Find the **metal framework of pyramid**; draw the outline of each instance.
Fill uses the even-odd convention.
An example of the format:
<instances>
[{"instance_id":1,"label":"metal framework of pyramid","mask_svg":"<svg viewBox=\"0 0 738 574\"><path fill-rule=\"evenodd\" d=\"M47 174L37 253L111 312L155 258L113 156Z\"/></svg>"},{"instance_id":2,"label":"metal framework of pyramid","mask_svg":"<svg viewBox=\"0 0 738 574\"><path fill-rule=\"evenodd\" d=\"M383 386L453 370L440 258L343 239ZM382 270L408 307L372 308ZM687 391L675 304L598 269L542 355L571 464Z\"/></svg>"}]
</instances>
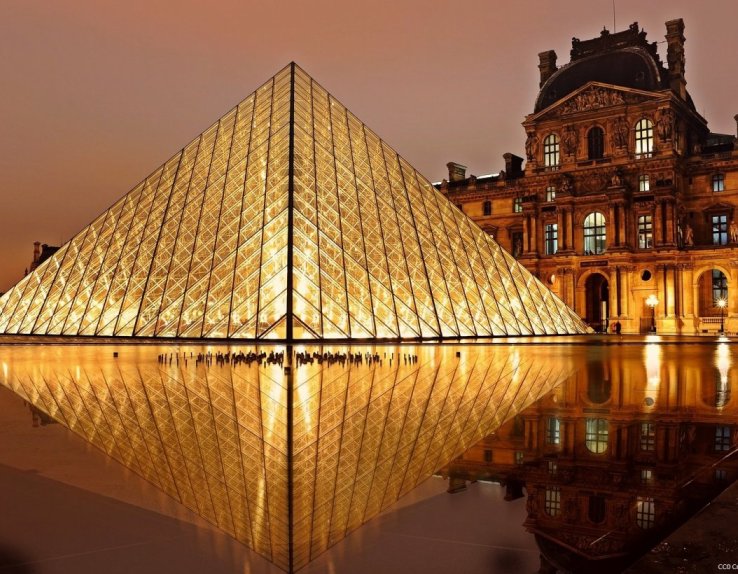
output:
<instances>
[{"instance_id":1,"label":"metal framework of pyramid","mask_svg":"<svg viewBox=\"0 0 738 574\"><path fill-rule=\"evenodd\" d=\"M152 345L0 345L1 383L177 500L284 570L292 572L307 564L538 399L573 372L572 361L555 346L537 345L527 353L518 345L387 345L353 350L378 352L383 359L370 364L297 365L286 375L280 365L207 364L187 358L205 350L198 344L163 347ZM159 362L156 355L173 352L178 360ZM400 359L403 354L417 355L417 361Z\"/></svg>"},{"instance_id":2,"label":"metal framework of pyramid","mask_svg":"<svg viewBox=\"0 0 738 574\"><path fill-rule=\"evenodd\" d=\"M96 219L0 299L0 333L44 335L297 340L419 339L577 333L588 331L580 318L443 196L411 166L295 64L290 64L235 107Z\"/></svg>"}]
</instances>

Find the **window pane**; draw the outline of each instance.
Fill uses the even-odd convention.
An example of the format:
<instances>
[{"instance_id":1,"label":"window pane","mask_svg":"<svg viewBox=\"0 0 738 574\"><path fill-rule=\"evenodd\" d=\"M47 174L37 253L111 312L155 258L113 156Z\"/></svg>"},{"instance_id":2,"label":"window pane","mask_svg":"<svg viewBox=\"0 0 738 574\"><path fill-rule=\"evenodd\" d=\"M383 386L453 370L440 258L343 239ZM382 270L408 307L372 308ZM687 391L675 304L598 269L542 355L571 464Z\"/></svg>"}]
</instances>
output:
<instances>
[{"instance_id":1,"label":"window pane","mask_svg":"<svg viewBox=\"0 0 738 574\"><path fill-rule=\"evenodd\" d=\"M559 165L559 142L557 134L551 134L544 139L544 167L555 167Z\"/></svg>"},{"instance_id":2,"label":"window pane","mask_svg":"<svg viewBox=\"0 0 738 574\"><path fill-rule=\"evenodd\" d=\"M730 450L731 442L731 428L728 426L717 426L715 430L715 434L714 451L726 451Z\"/></svg>"},{"instance_id":3,"label":"window pane","mask_svg":"<svg viewBox=\"0 0 738 574\"><path fill-rule=\"evenodd\" d=\"M653 240L652 217L651 215L638 216L638 227L639 249L649 249L653 247Z\"/></svg>"},{"instance_id":4,"label":"window pane","mask_svg":"<svg viewBox=\"0 0 738 574\"><path fill-rule=\"evenodd\" d=\"M585 445L589 451L598 454L605 452L607 450L609 433L608 422L604 419L586 419L585 438Z\"/></svg>"},{"instance_id":5,"label":"window pane","mask_svg":"<svg viewBox=\"0 0 738 574\"><path fill-rule=\"evenodd\" d=\"M640 449L643 451L655 451L655 425L652 423L641 423L640 428Z\"/></svg>"},{"instance_id":6,"label":"window pane","mask_svg":"<svg viewBox=\"0 0 738 574\"><path fill-rule=\"evenodd\" d=\"M555 417L550 417L547 419L546 432L546 442L550 444L560 444L560 420Z\"/></svg>"},{"instance_id":7,"label":"window pane","mask_svg":"<svg viewBox=\"0 0 738 574\"><path fill-rule=\"evenodd\" d=\"M546 224L545 227L545 251L546 255L554 255L557 251L557 239L558 235L557 224Z\"/></svg>"},{"instance_id":8,"label":"window pane","mask_svg":"<svg viewBox=\"0 0 738 574\"><path fill-rule=\"evenodd\" d=\"M554 517L560 513L561 501L561 495L559 487L551 487L546 489L545 494L545 504L544 508L547 515Z\"/></svg>"},{"instance_id":9,"label":"window pane","mask_svg":"<svg viewBox=\"0 0 738 574\"><path fill-rule=\"evenodd\" d=\"M712 223L712 239L713 245L727 245L728 241L728 224L727 215L723 214L719 215L713 215L711 219Z\"/></svg>"},{"instance_id":10,"label":"window pane","mask_svg":"<svg viewBox=\"0 0 738 574\"><path fill-rule=\"evenodd\" d=\"M644 529L648 529L653 527L655 523L655 503L653 497L643 497L639 496L637 499L636 522L639 527Z\"/></svg>"},{"instance_id":11,"label":"window pane","mask_svg":"<svg viewBox=\"0 0 738 574\"><path fill-rule=\"evenodd\" d=\"M584 219L584 255L599 254L604 253L606 246L606 232L604 215L598 212L592 212Z\"/></svg>"},{"instance_id":12,"label":"window pane","mask_svg":"<svg viewBox=\"0 0 738 574\"><path fill-rule=\"evenodd\" d=\"M653 150L653 125L651 121L645 118L638 121L635 127L635 151L636 157L643 156L650 156Z\"/></svg>"}]
</instances>

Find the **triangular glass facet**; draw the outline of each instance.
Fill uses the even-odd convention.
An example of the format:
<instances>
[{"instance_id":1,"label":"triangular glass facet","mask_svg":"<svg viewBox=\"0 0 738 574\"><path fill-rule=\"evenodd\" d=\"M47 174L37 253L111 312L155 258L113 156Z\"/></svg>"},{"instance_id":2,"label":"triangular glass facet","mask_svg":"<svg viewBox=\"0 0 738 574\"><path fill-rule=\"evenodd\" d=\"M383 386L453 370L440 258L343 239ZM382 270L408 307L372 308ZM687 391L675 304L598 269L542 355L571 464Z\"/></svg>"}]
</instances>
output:
<instances>
[{"instance_id":1,"label":"triangular glass facet","mask_svg":"<svg viewBox=\"0 0 738 574\"><path fill-rule=\"evenodd\" d=\"M292 63L254 92L86 227L47 261L0 298L0 333L58 335L234 339L383 339L476 337L587 332L585 324L543 285L455 207L401 157L301 69Z\"/></svg>"}]
</instances>

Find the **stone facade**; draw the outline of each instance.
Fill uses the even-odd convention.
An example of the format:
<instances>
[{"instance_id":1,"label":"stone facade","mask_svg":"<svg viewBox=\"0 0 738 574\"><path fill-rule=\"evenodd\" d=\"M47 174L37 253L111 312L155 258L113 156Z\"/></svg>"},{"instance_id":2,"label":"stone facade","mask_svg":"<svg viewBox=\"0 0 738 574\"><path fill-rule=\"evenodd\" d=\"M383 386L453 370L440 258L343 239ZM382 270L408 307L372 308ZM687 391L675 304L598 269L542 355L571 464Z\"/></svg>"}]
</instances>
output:
<instances>
[{"instance_id":1,"label":"stone facade","mask_svg":"<svg viewBox=\"0 0 738 574\"><path fill-rule=\"evenodd\" d=\"M738 427L734 423L738 408L732 394L732 382L738 374L725 344L712 349L712 361L704 359L705 350L690 346L681 346L678 357L665 359L658 345L647 345L641 352L611 351L601 360L590 362L569 379L438 472L449 479L449 491L463 491L466 481L485 480L504 484L507 501L527 496L526 530L536 535L543 555L573 572L619 572L636 556L651 547L738 478L738 460L730 455L738 439Z\"/></svg>"},{"instance_id":2,"label":"stone facade","mask_svg":"<svg viewBox=\"0 0 738 574\"><path fill-rule=\"evenodd\" d=\"M498 174L482 177L466 176L464 165L449 163L449 179L437 185L440 189L596 329L614 331L618 325L622 332L697 333L738 330L738 265L738 226L734 222L738 200L738 145L733 135L711 133L686 90L683 20L674 20L666 23L667 63L662 62L655 43L649 43L637 23L620 33L606 32L589 41L572 40L571 62L557 69L554 51L540 53L541 88L532 113L524 119L526 160L511 153L505 154L505 169ZM652 308L645 302L653 295L657 303Z\"/></svg>"}]
</instances>

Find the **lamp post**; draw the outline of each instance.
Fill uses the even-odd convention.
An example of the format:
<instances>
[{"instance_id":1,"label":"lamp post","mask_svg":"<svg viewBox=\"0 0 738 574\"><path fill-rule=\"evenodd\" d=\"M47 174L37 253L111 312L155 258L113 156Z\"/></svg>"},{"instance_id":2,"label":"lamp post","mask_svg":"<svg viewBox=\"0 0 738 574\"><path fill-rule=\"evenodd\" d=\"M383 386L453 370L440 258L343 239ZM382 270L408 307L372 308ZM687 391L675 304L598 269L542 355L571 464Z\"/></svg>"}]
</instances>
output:
<instances>
[{"instance_id":1,"label":"lamp post","mask_svg":"<svg viewBox=\"0 0 738 574\"><path fill-rule=\"evenodd\" d=\"M646 300L646 305L650 307L652 312L651 321L651 326L649 332L652 333L656 333L655 314L655 308L659 302L655 294L651 294Z\"/></svg>"},{"instance_id":2,"label":"lamp post","mask_svg":"<svg viewBox=\"0 0 738 574\"><path fill-rule=\"evenodd\" d=\"M727 305L727 300L722 297L716 300L716 305L720 310L720 334L724 334L724 311Z\"/></svg>"}]
</instances>

